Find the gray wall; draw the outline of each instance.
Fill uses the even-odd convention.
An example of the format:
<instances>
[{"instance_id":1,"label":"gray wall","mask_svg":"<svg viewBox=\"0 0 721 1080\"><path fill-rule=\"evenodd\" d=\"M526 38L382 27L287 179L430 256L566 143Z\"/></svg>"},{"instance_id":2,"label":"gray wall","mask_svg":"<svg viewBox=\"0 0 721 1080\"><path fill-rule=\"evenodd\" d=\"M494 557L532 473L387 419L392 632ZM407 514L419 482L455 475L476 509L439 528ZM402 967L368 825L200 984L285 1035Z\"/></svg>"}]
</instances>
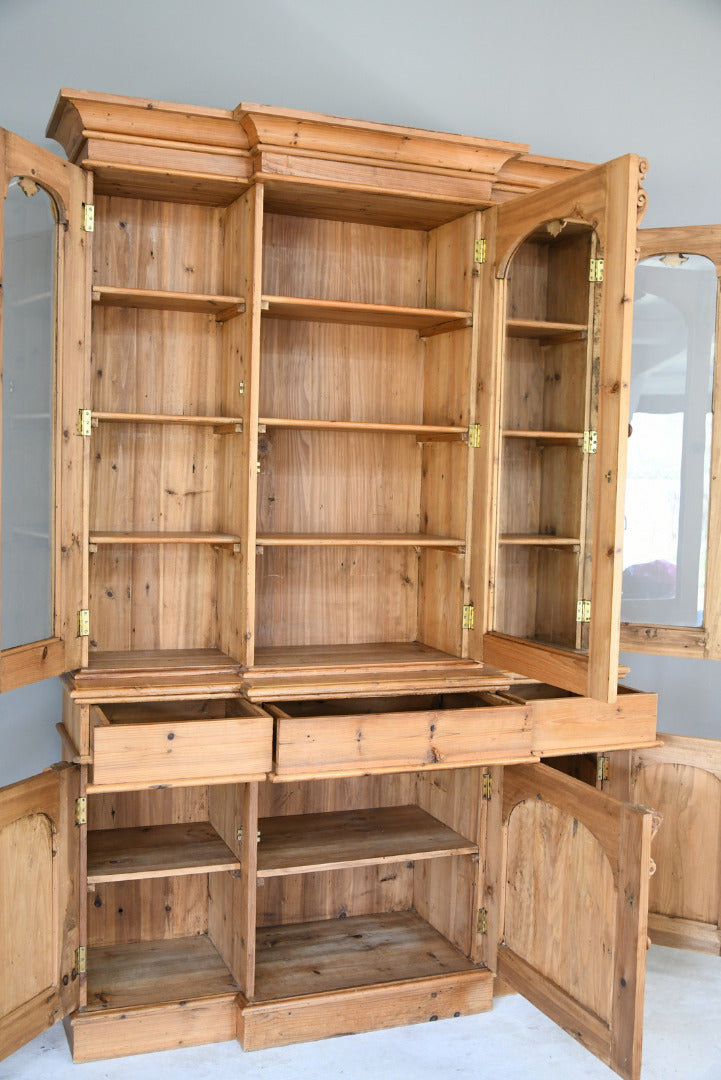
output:
<instances>
[{"instance_id":1,"label":"gray wall","mask_svg":"<svg viewBox=\"0 0 721 1080\"><path fill-rule=\"evenodd\" d=\"M648 225L699 224L721 221L721 140L717 137L721 96L721 6L717 0L417 0L213 0L7 0L0 0L0 124L44 146L44 129L60 86L229 108L244 100L529 143L535 153L599 162L632 150L650 160ZM720 664L629 657L632 684L661 690L660 728L721 737L715 702L721 699ZM57 681L0 697L0 784L28 775L59 755L53 724L60 718Z\"/></svg>"}]
</instances>

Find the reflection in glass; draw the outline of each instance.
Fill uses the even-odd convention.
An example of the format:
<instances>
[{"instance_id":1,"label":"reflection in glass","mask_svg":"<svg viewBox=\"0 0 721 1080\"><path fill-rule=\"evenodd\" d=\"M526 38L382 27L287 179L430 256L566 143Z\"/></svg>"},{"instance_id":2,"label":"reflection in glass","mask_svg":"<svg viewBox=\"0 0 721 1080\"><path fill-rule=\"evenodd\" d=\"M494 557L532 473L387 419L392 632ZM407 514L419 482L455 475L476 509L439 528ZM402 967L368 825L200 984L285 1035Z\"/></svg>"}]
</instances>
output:
<instances>
[{"instance_id":1,"label":"reflection in glass","mask_svg":"<svg viewBox=\"0 0 721 1080\"><path fill-rule=\"evenodd\" d=\"M2 606L0 645L3 650L52 636L52 421L54 390L55 220L49 195L30 181L15 179L10 183L5 200L2 335L2 519L0 555Z\"/></svg>"},{"instance_id":2,"label":"reflection in glass","mask_svg":"<svg viewBox=\"0 0 721 1080\"><path fill-rule=\"evenodd\" d=\"M637 266L631 386L631 409L626 498L622 618L626 621L666 625L699 626L703 623L717 281L715 266L703 256L673 254L645 259Z\"/></svg>"}]
</instances>

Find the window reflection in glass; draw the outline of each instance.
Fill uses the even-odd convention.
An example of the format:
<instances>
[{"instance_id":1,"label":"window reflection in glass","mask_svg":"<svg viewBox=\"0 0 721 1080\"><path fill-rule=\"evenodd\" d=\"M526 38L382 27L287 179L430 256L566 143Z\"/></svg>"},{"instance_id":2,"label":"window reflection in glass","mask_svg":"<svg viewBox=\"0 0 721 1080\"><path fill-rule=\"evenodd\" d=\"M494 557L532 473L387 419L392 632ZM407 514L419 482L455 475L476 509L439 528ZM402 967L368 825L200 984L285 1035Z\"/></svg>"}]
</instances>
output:
<instances>
[{"instance_id":1,"label":"window reflection in glass","mask_svg":"<svg viewBox=\"0 0 721 1080\"><path fill-rule=\"evenodd\" d=\"M703 256L671 254L647 258L637 265L632 361L630 430L626 497L622 618L626 621L661 625L702 626L703 618L710 459L717 281L715 265Z\"/></svg>"},{"instance_id":2,"label":"window reflection in glass","mask_svg":"<svg viewBox=\"0 0 721 1080\"><path fill-rule=\"evenodd\" d=\"M16 178L11 181L5 197L2 344L2 482L0 556L2 603L0 646L6 649L52 636L52 449L55 331L55 263L56 227L50 195L31 181Z\"/></svg>"}]
</instances>

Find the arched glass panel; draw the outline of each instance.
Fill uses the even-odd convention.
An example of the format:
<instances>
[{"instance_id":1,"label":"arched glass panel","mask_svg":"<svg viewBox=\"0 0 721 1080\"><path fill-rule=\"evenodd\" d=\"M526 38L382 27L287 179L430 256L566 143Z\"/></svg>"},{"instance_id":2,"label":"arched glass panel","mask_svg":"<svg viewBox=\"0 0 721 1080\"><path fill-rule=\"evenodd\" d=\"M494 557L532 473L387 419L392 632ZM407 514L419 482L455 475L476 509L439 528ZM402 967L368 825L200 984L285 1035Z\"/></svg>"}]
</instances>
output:
<instances>
[{"instance_id":1,"label":"arched glass panel","mask_svg":"<svg viewBox=\"0 0 721 1080\"><path fill-rule=\"evenodd\" d=\"M13 178L5 196L2 349L2 528L0 552L2 603L1 648L6 649L51 637L53 621L52 570L53 498L52 477L55 326L55 296L56 228L52 202L47 192L30 180Z\"/></svg>"},{"instance_id":2,"label":"arched glass panel","mask_svg":"<svg viewBox=\"0 0 721 1080\"><path fill-rule=\"evenodd\" d=\"M636 275L632 361L630 426L626 496L622 620L630 622L697 627L703 624L710 462L717 283L715 265L704 256L671 254L644 259L638 265Z\"/></svg>"}]
</instances>

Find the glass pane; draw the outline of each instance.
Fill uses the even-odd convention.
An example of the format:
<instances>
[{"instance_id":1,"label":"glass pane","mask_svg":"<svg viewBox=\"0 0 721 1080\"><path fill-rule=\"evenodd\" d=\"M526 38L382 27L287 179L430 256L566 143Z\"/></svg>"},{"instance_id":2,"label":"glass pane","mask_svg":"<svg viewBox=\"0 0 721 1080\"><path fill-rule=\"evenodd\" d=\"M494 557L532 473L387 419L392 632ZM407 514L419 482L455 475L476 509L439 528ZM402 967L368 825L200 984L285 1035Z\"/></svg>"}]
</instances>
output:
<instances>
[{"instance_id":1,"label":"glass pane","mask_svg":"<svg viewBox=\"0 0 721 1080\"><path fill-rule=\"evenodd\" d=\"M714 264L703 256L671 254L645 259L637 266L631 387L631 410L626 501L622 619L662 625L701 626L703 622L717 284Z\"/></svg>"},{"instance_id":2,"label":"glass pane","mask_svg":"<svg viewBox=\"0 0 721 1080\"><path fill-rule=\"evenodd\" d=\"M5 201L4 248L4 288L2 331L2 505L0 558L2 599L0 643L2 650L52 636L52 418L54 391L55 223L50 196L31 182L15 179L10 182Z\"/></svg>"}]
</instances>

